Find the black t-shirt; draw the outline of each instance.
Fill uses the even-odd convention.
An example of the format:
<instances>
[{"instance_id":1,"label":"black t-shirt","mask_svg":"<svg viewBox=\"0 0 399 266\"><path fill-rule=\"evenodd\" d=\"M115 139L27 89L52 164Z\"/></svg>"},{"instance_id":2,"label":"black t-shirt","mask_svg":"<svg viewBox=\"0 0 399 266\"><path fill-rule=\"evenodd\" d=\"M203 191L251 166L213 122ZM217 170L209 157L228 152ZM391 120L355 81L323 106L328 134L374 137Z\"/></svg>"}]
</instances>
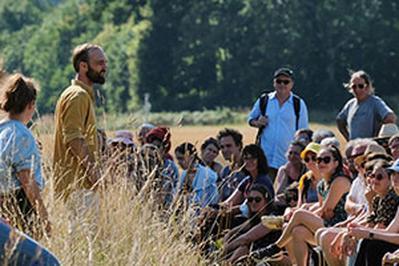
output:
<instances>
[{"instance_id":1,"label":"black t-shirt","mask_svg":"<svg viewBox=\"0 0 399 266\"><path fill-rule=\"evenodd\" d=\"M275 194L272 182L269 176L266 174L267 175L262 175L258 176L255 180L250 176L245 177L238 186L238 190L241 191L245 197L250 190L251 186L255 184L259 184L264 186L267 188L271 198L274 198Z\"/></svg>"}]
</instances>

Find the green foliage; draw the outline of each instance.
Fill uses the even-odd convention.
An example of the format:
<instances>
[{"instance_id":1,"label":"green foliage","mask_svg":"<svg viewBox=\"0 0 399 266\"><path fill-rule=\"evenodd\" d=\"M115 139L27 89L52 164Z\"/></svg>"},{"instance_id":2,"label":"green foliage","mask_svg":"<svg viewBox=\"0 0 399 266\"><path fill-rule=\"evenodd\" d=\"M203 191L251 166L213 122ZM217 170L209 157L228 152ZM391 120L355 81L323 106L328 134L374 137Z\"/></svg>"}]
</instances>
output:
<instances>
[{"instance_id":1,"label":"green foliage","mask_svg":"<svg viewBox=\"0 0 399 266\"><path fill-rule=\"evenodd\" d=\"M206 0L202 1L184 0L165 1L161 0L31 0L12 1L4 0L0 4L0 55L8 72L19 71L38 80L43 88L38 101L41 112L52 112L58 95L68 85L74 74L70 61L72 49L83 42L94 42L103 46L108 57L109 71L106 84L99 88L99 107L108 112L130 112L138 110L145 94L150 94L153 111L171 111L212 109L225 106L236 108L250 106L262 90L273 90L271 80L273 71L279 66L291 66L296 72L296 92L304 98L311 109L337 111L350 96L341 84L348 79L348 69L365 69L374 79L378 94L388 99L397 94L394 89L399 80L399 18L397 2L392 0L353 1L347 2L332 0L309 1L269 0Z\"/></svg>"}]
</instances>

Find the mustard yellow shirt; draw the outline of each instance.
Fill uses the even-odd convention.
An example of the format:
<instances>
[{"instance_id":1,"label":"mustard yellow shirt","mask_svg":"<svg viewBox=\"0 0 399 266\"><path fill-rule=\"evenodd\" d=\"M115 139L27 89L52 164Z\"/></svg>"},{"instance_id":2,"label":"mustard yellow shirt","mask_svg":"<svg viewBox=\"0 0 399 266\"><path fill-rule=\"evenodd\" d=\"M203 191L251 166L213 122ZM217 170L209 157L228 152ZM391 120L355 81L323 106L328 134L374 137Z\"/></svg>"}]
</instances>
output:
<instances>
[{"instance_id":1,"label":"mustard yellow shirt","mask_svg":"<svg viewBox=\"0 0 399 266\"><path fill-rule=\"evenodd\" d=\"M78 158L73 155L68 145L72 140L80 138L84 140L88 146L89 150L89 156L95 159L97 154L98 145L97 140L97 130L96 126L94 92L93 88L78 80L72 80L71 85L63 91L57 103L55 113L55 141L53 163L53 168L55 184L55 192L66 197L76 188L90 188L90 182L85 174L85 170Z\"/></svg>"}]
</instances>

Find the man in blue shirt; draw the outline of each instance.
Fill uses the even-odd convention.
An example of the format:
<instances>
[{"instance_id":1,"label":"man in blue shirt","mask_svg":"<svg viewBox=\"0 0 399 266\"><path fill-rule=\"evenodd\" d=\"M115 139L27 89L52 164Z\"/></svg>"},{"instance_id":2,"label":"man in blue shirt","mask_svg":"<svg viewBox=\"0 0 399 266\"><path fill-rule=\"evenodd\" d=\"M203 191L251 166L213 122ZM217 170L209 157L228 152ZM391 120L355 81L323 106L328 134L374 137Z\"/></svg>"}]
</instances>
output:
<instances>
[{"instance_id":1,"label":"man in blue shirt","mask_svg":"<svg viewBox=\"0 0 399 266\"><path fill-rule=\"evenodd\" d=\"M287 68L280 68L274 72L273 86L276 90L266 95L265 111L261 111L261 97L256 101L248 117L248 121L251 127L263 128L260 138L260 145L264 152L268 161L270 169L269 172L270 177L275 178L279 167L286 163L286 159L285 154L288 148L289 144L293 139L296 131L303 128L308 128L308 112L305 102L297 96L292 93L292 89L294 85L294 74L292 70ZM294 104L295 100L299 102L297 110Z\"/></svg>"}]
</instances>

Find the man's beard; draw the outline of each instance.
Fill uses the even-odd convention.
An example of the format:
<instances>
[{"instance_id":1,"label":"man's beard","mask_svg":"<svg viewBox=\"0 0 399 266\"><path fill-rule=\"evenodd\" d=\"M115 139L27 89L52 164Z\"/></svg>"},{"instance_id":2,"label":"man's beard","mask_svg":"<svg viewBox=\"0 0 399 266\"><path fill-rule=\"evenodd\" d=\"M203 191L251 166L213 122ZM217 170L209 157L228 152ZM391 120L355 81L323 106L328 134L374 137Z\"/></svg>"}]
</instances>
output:
<instances>
[{"instance_id":1,"label":"man's beard","mask_svg":"<svg viewBox=\"0 0 399 266\"><path fill-rule=\"evenodd\" d=\"M87 77L94 83L100 84L104 84L105 82L105 77L101 75L101 72L97 72L93 70L90 66L89 64L88 66Z\"/></svg>"}]
</instances>

